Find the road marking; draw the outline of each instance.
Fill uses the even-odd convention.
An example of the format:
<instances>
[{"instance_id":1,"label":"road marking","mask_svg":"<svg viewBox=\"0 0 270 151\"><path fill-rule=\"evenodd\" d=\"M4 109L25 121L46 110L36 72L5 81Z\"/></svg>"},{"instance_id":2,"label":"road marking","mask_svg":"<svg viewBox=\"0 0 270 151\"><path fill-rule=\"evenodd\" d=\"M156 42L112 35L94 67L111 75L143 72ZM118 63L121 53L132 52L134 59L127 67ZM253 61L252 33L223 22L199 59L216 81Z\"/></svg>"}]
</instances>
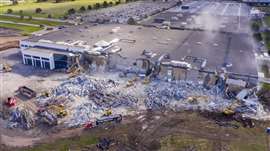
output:
<instances>
[{"instance_id":1,"label":"road marking","mask_svg":"<svg viewBox=\"0 0 270 151\"><path fill-rule=\"evenodd\" d=\"M241 24L241 19L240 21L241 17L241 8L242 6L240 2L238 12L238 30L240 30Z\"/></svg>"},{"instance_id":2,"label":"road marking","mask_svg":"<svg viewBox=\"0 0 270 151\"><path fill-rule=\"evenodd\" d=\"M226 3L226 5L222 11L221 15L224 15L229 5L229 3Z\"/></svg>"}]
</instances>

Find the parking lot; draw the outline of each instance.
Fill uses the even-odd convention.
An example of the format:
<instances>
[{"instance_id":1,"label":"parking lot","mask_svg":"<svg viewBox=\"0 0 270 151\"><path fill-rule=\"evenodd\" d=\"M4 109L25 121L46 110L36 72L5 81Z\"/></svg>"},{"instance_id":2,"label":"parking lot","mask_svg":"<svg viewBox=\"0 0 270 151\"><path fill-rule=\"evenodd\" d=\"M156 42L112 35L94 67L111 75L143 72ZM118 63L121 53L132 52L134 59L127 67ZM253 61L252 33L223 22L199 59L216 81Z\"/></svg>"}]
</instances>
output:
<instances>
[{"instance_id":1,"label":"parking lot","mask_svg":"<svg viewBox=\"0 0 270 151\"><path fill-rule=\"evenodd\" d=\"M172 28L173 27L181 28L196 29L208 30L217 31L229 32L242 33L249 33L249 17L250 7L245 4L241 3L233 2L224 2L196 1L191 2L187 2L180 6L172 8L155 16L150 19L143 21L142 24L151 25L162 27L161 22L157 22L156 19L161 19L165 21L169 21ZM188 9L182 9L182 5L190 7Z\"/></svg>"}]
</instances>

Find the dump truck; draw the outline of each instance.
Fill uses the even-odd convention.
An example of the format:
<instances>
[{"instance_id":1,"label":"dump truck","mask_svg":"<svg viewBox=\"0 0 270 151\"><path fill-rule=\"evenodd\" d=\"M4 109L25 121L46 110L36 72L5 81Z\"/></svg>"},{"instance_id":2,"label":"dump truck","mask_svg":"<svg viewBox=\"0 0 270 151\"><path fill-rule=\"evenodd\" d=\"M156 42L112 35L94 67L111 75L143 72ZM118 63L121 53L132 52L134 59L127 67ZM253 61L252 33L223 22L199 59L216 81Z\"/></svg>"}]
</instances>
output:
<instances>
[{"instance_id":1,"label":"dump truck","mask_svg":"<svg viewBox=\"0 0 270 151\"><path fill-rule=\"evenodd\" d=\"M18 92L22 95L28 97L30 99L36 97L36 92L29 88L25 86L22 86L18 88L17 92Z\"/></svg>"},{"instance_id":2,"label":"dump truck","mask_svg":"<svg viewBox=\"0 0 270 151\"><path fill-rule=\"evenodd\" d=\"M122 120L122 115L120 114L115 114L117 115L104 116L96 120L96 126L101 125L99 124L103 124L109 122L113 122L120 123Z\"/></svg>"}]
</instances>

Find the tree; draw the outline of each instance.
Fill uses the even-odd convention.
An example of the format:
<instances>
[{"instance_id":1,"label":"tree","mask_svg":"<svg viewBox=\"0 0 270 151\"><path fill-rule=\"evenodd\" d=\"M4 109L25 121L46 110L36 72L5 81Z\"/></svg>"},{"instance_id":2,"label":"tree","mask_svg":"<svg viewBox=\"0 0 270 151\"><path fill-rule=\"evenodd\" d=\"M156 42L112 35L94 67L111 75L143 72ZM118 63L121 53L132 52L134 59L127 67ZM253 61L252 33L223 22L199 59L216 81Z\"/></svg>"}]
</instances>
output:
<instances>
[{"instance_id":1,"label":"tree","mask_svg":"<svg viewBox=\"0 0 270 151\"><path fill-rule=\"evenodd\" d=\"M21 10L20 9L19 14L23 14L23 11Z\"/></svg>"},{"instance_id":2,"label":"tree","mask_svg":"<svg viewBox=\"0 0 270 151\"><path fill-rule=\"evenodd\" d=\"M95 9L99 9L100 8L100 4L98 3L95 4Z\"/></svg>"},{"instance_id":3,"label":"tree","mask_svg":"<svg viewBox=\"0 0 270 151\"><path fill-rule=\"evenodd\" d=\"M17 5L18 4L18 0L10 0L12 1L12 5Z\"/></svg>"},{"instance_id":4,"label":"tree","mask_svg":"<svg viewBox=\"0 0 270 151\"><path fill-rule=\"evenodd\" d=\"M111 2L113 1L109 2L109 6L113 6L113 2Z\"/></svg>"},{"instance_id":5,"label":"tree","mask_svg":"<svg viewBox=\"0 0 270 151\"><path fill-rule=\"evenodd\" d=\"M10 14L14 11L12 9L8 9L7 12L9 14Z\"/></svg>"},{"instance_id":6,"label":"tree","mask_svg":"<svg viewBox=\"0 0 270 151\"><path fill-rule=\"evenodd\" d=\"M108 7L108 3L109 2L105 1L104 0L103 5L104 8Z\"/></svg>"},{"instance_id":7,"label":"tree","mask_svg":"<svg viewBox=\"0 0 270 151\"><path fill-rule=\"evenodd\" d=\"M122 2L119 0L115 2L115 5L118 5Z\"/></svg>"},{"instance_id":8,"label":"tree","mask_svg":"<svg viewBox=\"0 0 270 151\"><path fill-rule=\"evenodd\" d=\"M133 25L137 24L134 18L130 17L127 21L127 24L132 25Z\"/></svg>"},{"instance_id":9,"label":"tree","mask_svg":"<svg viewBox=\"0 0 270 151\"><path fill-rule=\"evenodd\" d=\"M87 9L90 10L92 9L92 6L90 5L88 5Z\"/></svg>"},{"instance_id":10,"label":"tree","mask_svg":"<svg viewBox=\"0 0 270 151\"><path fill-rule=\"evenodd\" d=\"M35 12L38 14L42 12L42 9L40 8L36 8Z\"/></svg>"},{"instance_id":11,"label":"tree","mask_svg":"<svg viewBox=\"0 0 270 151\"><path fill-rule=\"evenodd\" d=\"M79 11L80 9L80 13L81 12L87 11L86 10L84 6L83 6L81 7L80 7Z\"/></svg>"},{"instance_id":12,"label":"tree","mask_svg":"<svg viewBox=\"0 0 270 151\"><path fill-rule=\"evenodd\" d=\"M72 8L68 10L68 14L71 15L76 13L76 10L73 8Z\"/></svg>"}]
</instances>

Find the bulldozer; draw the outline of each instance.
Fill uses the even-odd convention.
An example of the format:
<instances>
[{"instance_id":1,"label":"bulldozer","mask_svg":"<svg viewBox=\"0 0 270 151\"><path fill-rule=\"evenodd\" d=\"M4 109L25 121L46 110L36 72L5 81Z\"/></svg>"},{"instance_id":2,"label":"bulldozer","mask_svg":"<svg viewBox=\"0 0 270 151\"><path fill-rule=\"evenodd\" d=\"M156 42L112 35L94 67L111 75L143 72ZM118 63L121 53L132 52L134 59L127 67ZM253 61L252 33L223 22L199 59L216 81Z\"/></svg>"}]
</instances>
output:
<instances>
[{"instance_id":1,"label":"bulldozer","mask_svg":"<svg viewBox=\"0 0 270 151\"><path fill-rule=\"evenodd\" d=\"M228 115L234 115L237 107L239 106L239 102L237 100L229 106L227 107L223 110L223 114Z\"/></svg>"},{"instance_id":2,"label":"bulldozer","mask_svg":"<svg viewBox=\"0 0 270 151\"><path fill-rule=\"evenodd\" d=\"M67 116L68 113L67 112L65 109L64 105L60 105L62 104L58 105L51 105L48 107L48 111L49 110L55 114L58 118L62 118L66 116Z\"/></svg>"},{"instance_id":3,"label":"bulldozer","mask_svg":"<svg viewBox=\"0 0 270 151\"><path fill-rule=\"evenodd\" d=\"M108 116L112 115L112 110L111 109L107 109L107 111L106 109L103 115L104 116Z\"/></svg>"}]
</instances>

